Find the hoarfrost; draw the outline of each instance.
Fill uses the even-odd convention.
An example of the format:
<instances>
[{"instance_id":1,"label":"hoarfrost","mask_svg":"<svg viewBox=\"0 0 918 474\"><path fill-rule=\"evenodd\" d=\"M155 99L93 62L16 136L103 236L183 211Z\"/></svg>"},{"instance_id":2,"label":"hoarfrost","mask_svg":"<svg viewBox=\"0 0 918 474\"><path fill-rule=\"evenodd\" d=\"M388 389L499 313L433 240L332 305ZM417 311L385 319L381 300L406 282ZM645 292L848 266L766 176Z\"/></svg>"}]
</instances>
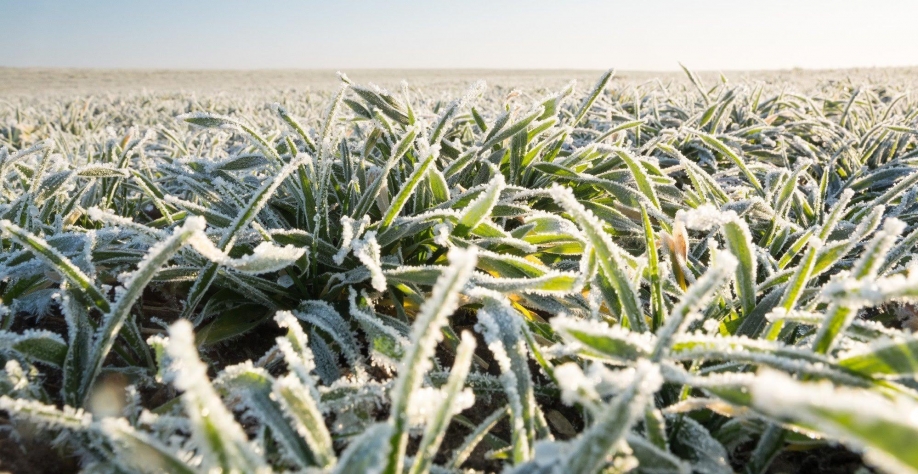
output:
<instances>
[{"instance_id":1,"label":"hoarfrost","mask_svg":"<svg viewBox=\"0 0 918 474\"><path fill-rule=\"evenodd\" d=\"M352 245L354 253L370 272L372 285L375 290L382 292L386 290L386 279L382 269L380 258L381 249L376 239L376 231L370 231L361 239L354 241Z\"/></svg>"},{"instance_id":2,"label":"hoarfrost","mask_svg":"<svg viewBox=\"0 0 918 474\"><path fill-rule=\"evenodd\" d=\"M281 247L269 242L263 242L254 248L252 254L237 258L233 258L222 251L201 232L189 239L189 244L200 254L213 262L233 269L242 273L255 275L277 271L289 266L305 254L306 249L288 245Z\"/></svg>"}]
</instances>

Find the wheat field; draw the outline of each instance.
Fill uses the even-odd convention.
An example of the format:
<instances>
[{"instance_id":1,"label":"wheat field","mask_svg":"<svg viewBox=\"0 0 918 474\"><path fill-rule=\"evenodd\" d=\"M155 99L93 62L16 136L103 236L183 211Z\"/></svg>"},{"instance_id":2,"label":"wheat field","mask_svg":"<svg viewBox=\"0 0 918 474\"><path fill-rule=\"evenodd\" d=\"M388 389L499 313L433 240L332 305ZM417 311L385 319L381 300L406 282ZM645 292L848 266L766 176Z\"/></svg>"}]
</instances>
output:
<instances>
[{"instance_id":1,"label":"wheat field","mask_svg":"<svg viewBox=\"0 0 918 474\"><path fill-rule=\"evenodd\" d=\"M101 472L560 473L765 473L808 458L826 472L918 473L918 307L918 102L909 92L918 76L913 69L660 74L575 71L377 71L331 72L107 71L0 69L0 470Z\"/></svg>"}]
</instances>

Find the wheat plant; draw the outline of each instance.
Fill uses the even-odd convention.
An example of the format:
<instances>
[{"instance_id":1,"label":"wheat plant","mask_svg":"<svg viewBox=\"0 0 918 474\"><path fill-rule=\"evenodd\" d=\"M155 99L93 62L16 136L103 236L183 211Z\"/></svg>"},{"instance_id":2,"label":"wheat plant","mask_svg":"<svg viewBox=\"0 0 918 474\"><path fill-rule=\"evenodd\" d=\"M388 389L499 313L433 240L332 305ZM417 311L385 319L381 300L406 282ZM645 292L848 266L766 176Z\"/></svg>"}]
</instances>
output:
<instances>
[{"instance_id":1,"label":"wheat plant","mask_svg":"<svg viewBox=\"0 0 918 474\"><path fill-rule=\"evenodd\" d=\"M292 94L268 105L257 95L215 98L138 95L106 99L25 99L0 105L7 122L0 134L0 429L13 441L30 436L76 458L86 472L227 472L440 473L472 471L530 473L762 473L782 453L840 444L883 473L918 472L918 340L911 331L918 325L918 105L896 84L831 80L796 91L759 82L705 84L688 70L689 82L618 84L610 70L591 88L509 90L475 82L462 94L404 87L394 92L342 78L337 91Z\"/></svg>"}]
</instances>

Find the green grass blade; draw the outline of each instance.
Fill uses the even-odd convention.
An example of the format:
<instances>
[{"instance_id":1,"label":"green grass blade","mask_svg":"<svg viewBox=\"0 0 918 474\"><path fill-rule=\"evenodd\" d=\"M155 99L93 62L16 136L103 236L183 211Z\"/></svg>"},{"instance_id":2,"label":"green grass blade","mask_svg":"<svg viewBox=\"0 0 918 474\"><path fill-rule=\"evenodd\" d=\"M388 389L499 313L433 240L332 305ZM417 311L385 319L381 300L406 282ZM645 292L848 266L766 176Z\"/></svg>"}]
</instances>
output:
<instances>
[{"instance_id":1,"label":"green grass blade","mask_svg":"<svg viewBox=\"0 0 918 474\"><path fill-rule=\"evenodd\" d=\"M635 157L627 150L620 149L615 152L626 164L633 176L638 186L638 188L657 209L660 209L660 202L648 176L646 172Z\"/></svg>"},{"instance_id":2,"label":"green grass blade","mask_svg":"<svg viewBox=\"0 0 918 474\"><path fill-rule=\"evenodd\" d=\"M596 83L590 93L583 101L570 123L571 126L577 126L584 117L603 91L615 73L614 69L610 69L601 76Z\"/></svg>"},{"instance_id":3,"label":"green grass blade","mask_svg":"<svg viewBox=\"0 0 918 474\"><path fill-rule=\"evenodd\" d=\"M839 365L850 370L872 377L900 376L911 375L918 373L918 340L913 337L903 341L886 341L861 349L856 349L839 356Z\"/></svg>"},{"instance_id":4,"label":"green grass blade","mask_svg":"<svg viewBox=\"0 0 918 474\"><path fill-rule=\"evenodd\" d=\"M564 468L564 472L578 473L599 472L605 463L607 457L614 453L616 444L626 436L631 426L641 415L645 407L662 382L658 367L643 361L637 366L632 383L619 395L603 407L593 423L574 444L572 452L567 457Z\"/></svg>"},{"instance_id":5,"label":"green grass blade","mask_svg":"<svg viewBox=\"0 0 918 474\"><path fill-rule=\"evenodd\" d=\"M407 180L403 183L379 224L380 231L386 229L398 215L402 210L410 197L414 194L423 177L427 174L431 167L439 152L439 147L432 147L427 151L425 159L418 163Z\"/></svg>"},{"instance_id":6,"label":"green grass blade","mask_svg":"<svg viewBox=\"0 0 918 474\"><path fill-rule=\"evenodd\" d=\"M453 456L446 466L447 468L458 469L469 457L481 441L484 440L490 430L494 428L500 420L509 414L509 408L505 407L496 410L479 424L473 430L463 441L460 447L454 450Z\"/></svg>"},{"instance_id":7,"label":"green grass blade","mask_svg":"<svg viewBox=\"0 0 918 474\"><path fill-rule=\"evenodd\" d=\"M75 287L74 289L86 295L92 303L102 311L106 312L111 308L108 300L83 271L58 251L49 245L44 239L33 234L6 220L1 220L0 225L0 230L11 235L13 240L29 250L70 282Z\"/></svg>"},{"instance_id":8,"label":"green grass blade","mask_svg":"<svg viewBox=\"0 0 918 474\"><path fill-rule=\"evenodd\" d=\"M621 254L622 250L610 240L598 219L578 202L571 191L556 185L550 191L553 199L560 205L573 217L575 222L581 227L594 248L603 274L618 296L619 301L609 301L610 308L617 307L620 301L631 328L638 332L646 331L647 326L637 292L629 277L625 272L626 265Z\"/></svg>"},{"instance_id":9,"label":"green grass blade","mask_svg":"<svg viewBox=\"0 0 918 474\"><path fill-rule=\"evenodd\" d=\"M757 305L756 284L757 262L750 233L746 223L736 218L723 224L723 232L727 242L727 247L740 263L736 268L736 287L741 303L744 317L749 316Z\"/></svg>"},{"instance_id":10,"label":"green grass blade","mask_svg":"<svg viewBox=\"0 0 918 474\"><path fill-rule=\"evenodd\" d=\"M478 290L475 295L484 300L484 305L478 312L478 331L483 335L501 370L501 382L510 402L511 422L512 458L514 463L527 462L532 456L532 449L535 441L537 408L532 385L532 377L529 369L527 344L522 334L522 326L523 316L509 305L501 295Z\"/></svg>"},{"instance_id":11,"label":"green grass blade","mask_svg":"<svg viewBox=\"0 0 918 474\"><path fill-rule=\"evenodd\" d=\"M423 376L431 366L430 358L433 354L436 345L442 336L440 329L459 305L459 293L471 275L477 260L474 250L453 249L449 254L450 265L438 279L432 290L431 296L423 304L412 326L411 338L412 344L406 348L406 352L400 363L399 374L391 391L391 405L389 423L392 428L388 443L388 459L384 473L389 474L401 473L403 468L408 434L408 406L411 401L411 397L421 386Z\"/></svg>"},{"instance_id":12,"label":"green grass blade","mask_svg":"<svg viewBox=\"0 0 918 474\"><path fill-rule=\"evenodd\" d=\"M199 358L194 343L194 337L191 324L185 320L180 320L169 327L169 338L165 347L170 359L170 372L174 375L173 384L183 392L181 399L190 423L190 430L204 460L204 467L212 469L221 469L225 472L255 472L263 467L263 461L249 443L246 434L222 402L211 384L207 375L207 367Z\"/></svg>"},{"instance_id":13,"label":"green grass blade","mask_svg":"<svg viewBox=\"0 0 918 474\"><path fill-rule=\"evenodd\" d=\"M825 382L817 384L797 382L788 376L777 372L769 372L758 375L752 387L753 402L756 408L792 426L837 440L857 449L863 449L869 462L887 472L908 473L918 473L918 451L912 449L913 440L918 438L918 427L906 414L918 410L914 401L903 399L891 400L873 392L861 389L838 389Z\"/></svg>"},{"instance_id":14,"label":"green grass blade","mask_svg":"<svg viewBox=\"0 0 918 474\"><path fill-rule=\"evenodd\" d=\"M501 191L505 188L505 181L503 175L497 173L494 179L490 183L486 189L475 199L468 204L462 211L457 224L452 233L458 237L464 237L482 222L489 217L500 196Z\"/></svg>"},{"instance_id":15,"label":"green grass blade","mask_svg":"<svg viewBox=\"0 0 918 474\"><path fill-rule=\"evenodd\" d=\"M238 213L236 217L224 231L217 247L222 251L228 253L233 247L234 243L242 229L251 223L272 196L289 175L293 173L309 156L303 153L300 158L292 161L283 167L273 179L268 179L254 194L243 209ZM219 263L209 263L202 271L190 290L182 315L183 319L189 319L206 293L216 276Z\"/></svg>"},{"instance_id":16,"label":"green grass blade","mask_svg":"<svg viewBox=\"0 0 918 474\"><path fill-rule=\"evenodd\" d=\"M392 151L382 171L361 196L353 210L350 217L354 219L360 219L368 213L372 205L376 202L381 190L386 182L391 171L412 146L418 132L416 128L410 128L399 140L392 148Z\"/></svg>"},{"instance_id":17,"label":"green grass blade","mask_svg":"<svg viewBox=\"0 0 918 474\"><path fill-rule=\"evenodd\" d=\"M83 376L79 391L76 398L81 401L87 396L102 368L103 362L114 344L117 336L130 314L131 309L157 271L191 239L196 233L203 232L205 225L203 218L189 218L182 227L176 229L170 237L151 248L136 271L123 280L123 288L110 310L103 317L94 337L94 345L86 365L87 372Z\"/></svg>"},{"instance_id":18,"label":"green grass blade","mask_svg":"<svg viewBox=\"0 0 918 474\"><path fill-rule=\"evenodd\" d=\"M728 146L719 139L705 132L693 132L700 137L704 143L713 148L731 160L741 171L748 181L759 194L760 196L765 197L765 191L758 179L748 168L744 160Z\"/></svg>"},{"instance_id":19,"label":"green grass blade","mask_svg":"<svg viewBox=\"0 0 918 474\"><path fill-rule=\"evenodd\" d=\"M352 441L342 454L339 461L331 472L335 474L370 473L377 473L382 471L389 456L391 447L388 443L393 428L390 423L375 423L368 428L358 438Z\"/></svg>"},{"instance_id":20,"label":"green grass blade","mask_svg":"<svg viewBox=\"0 0 918 474\"><path fill-rule=\"evenodd\" d=\"M415 462L409 470L409 474L427 474L444 437L450 420L454 414L454 403L464 386L465 380L468 374L476 344L473 336L467 332L463 332L460 343L456 351L456 357L446 385L443 389L445 396L435 409L432 417L426 426L415 457Z\"/></svg>"},{"instance_id":21,"label":"green grass blade","mask_svg":"<svg viewBox=\"0 0 918 474\"><path fill-rule=\"evenodd\" d=\"M152 436L131 427L124 418L103 418L99 424L99 430L103 433L114 448L118 456L118 462L123 467L132 471L149 473L166 472L181 474L193 474L197 472L194 468L181 459L178 452L175 452Z\"/></svg>"},{"instance_id":22,"label":"green grass blade","mask_svg":"<svg viewBox=\"0 0 918 474\"><path fill-rule=\"evenodd\" d=\"M657 333L657 340L650 359L657 361L661 360L669 350L674 336L683 332L690 322L688 317L708 303L713 297L715 292L728 280L739 264L738 260L729 252L719 251L705 273L696 282L689 286L686 292L667 317L665 325Z\"/></svg>"}]
</instances>

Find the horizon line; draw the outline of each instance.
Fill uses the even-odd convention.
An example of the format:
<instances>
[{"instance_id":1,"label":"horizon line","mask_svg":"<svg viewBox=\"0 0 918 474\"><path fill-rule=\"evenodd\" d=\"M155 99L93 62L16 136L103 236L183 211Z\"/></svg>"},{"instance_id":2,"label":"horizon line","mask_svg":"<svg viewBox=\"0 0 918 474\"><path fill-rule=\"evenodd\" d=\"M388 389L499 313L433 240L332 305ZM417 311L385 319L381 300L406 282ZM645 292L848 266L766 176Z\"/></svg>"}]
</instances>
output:
<instances>
[{"instance_id":1,"label":"horizon line","mask_svg":"<svg viewBox=\"0 0 918 474\"><path fill-rule=\"evenodd\" d=\"M334 73L352 71L416 71L420 72L435 71L482 71L505 72L603 72L612 69L616 74L623 73L685 73L681 68L669 69L629 69L607 68L507 68L475 67L367 67L333 68L324 67L312 68L213 68L209 67L197 68L171 67L101 67L39 66L12 66L0 65L0 70L64 71L129 72L330 72ZM744 68L700 69L687 68L690 72L699 73L747 72L791 72L796 71L819 72L858 70L885 70L918 68L918 64L913 65L875 66L818 67L814 68L797 66L793 67L752 69Z\"/></svg>"}]
</instances>

